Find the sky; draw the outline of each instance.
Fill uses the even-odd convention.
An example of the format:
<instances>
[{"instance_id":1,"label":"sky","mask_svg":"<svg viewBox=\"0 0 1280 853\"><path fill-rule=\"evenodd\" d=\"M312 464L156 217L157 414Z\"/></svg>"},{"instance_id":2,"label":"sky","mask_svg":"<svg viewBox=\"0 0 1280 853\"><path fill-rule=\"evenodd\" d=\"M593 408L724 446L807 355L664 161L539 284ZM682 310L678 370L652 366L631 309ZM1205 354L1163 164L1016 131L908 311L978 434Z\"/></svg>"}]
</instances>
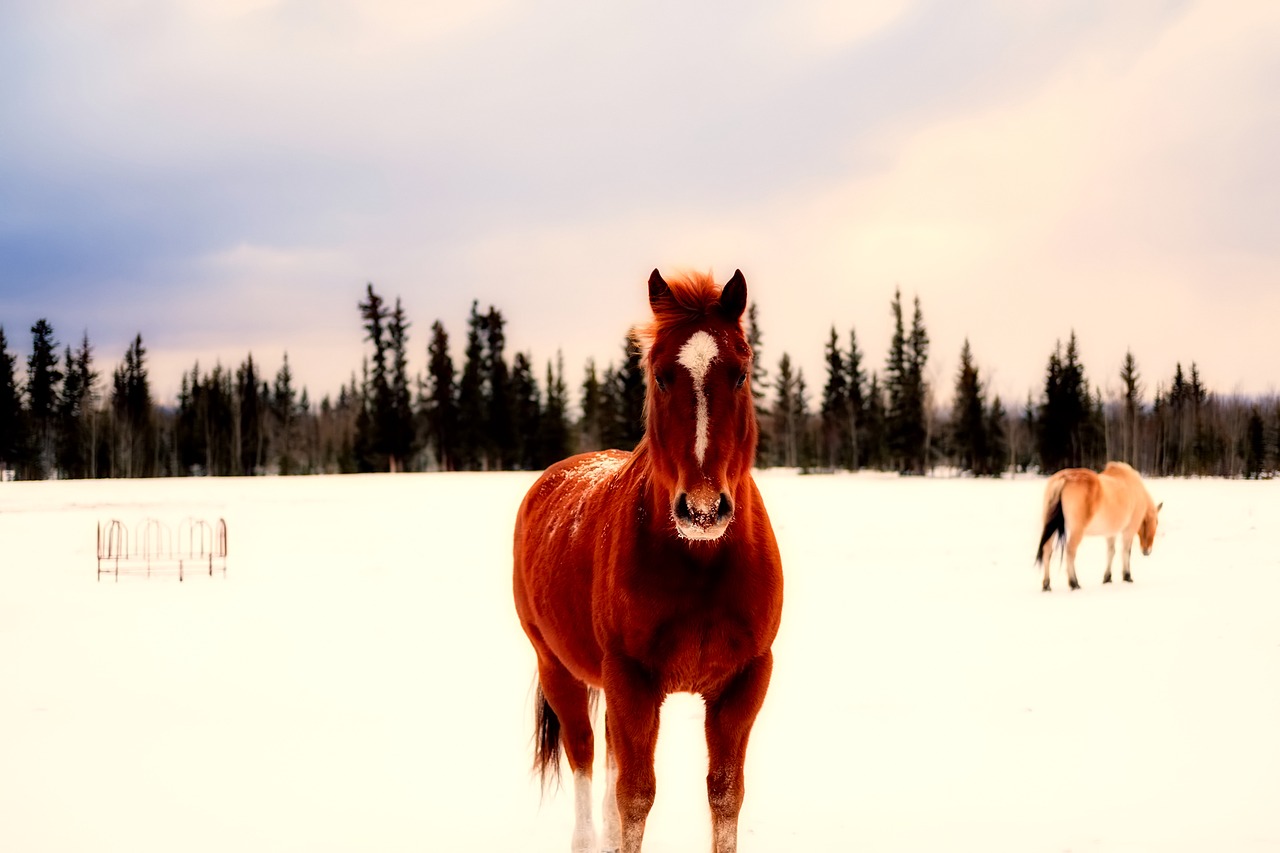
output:
<instances>
[{"instance_id":1,"label":"sky","mask_svg":"<svg viewBox=\"0 0 1280 853\"><path fill-rule=\"evenodd\" d=\"M171 402L185 370L253 359L272 376L287 353L294 378L317 401L353 377L368 351L356 306L369 282L390 303L399 297L410 322L410 371L424 371L430 324L445 324L459 367L471 301L503 311L509 352L529 352L538 366L562 353L570 387L580 383L585 361L617 362L628 326L646 319L648 272L709 271L722 282L740 267L759 311L768 371L786 351L804 371L815 402L825 378L823 348L833 325L844 343L854 330L868 369L882 371L892 333L891 298L919 299L931 343L927 377L948 398L965 338L991 391L1018 402L1041 392L1048 355L1075 331L1088 377L1109 396L1118 392L1121 360L1132 349L1150 395L1191 360L1217 393L1275 394L1280 269L1280 5L1266 2L841 2L439 3L326 0L120 0L7 3L0 41L0 319L12 352L25 364L33 322L46 317L63 346L89 336L100 371L107 377L141 333L155 398Z\"/></svg>"}]
</instances>

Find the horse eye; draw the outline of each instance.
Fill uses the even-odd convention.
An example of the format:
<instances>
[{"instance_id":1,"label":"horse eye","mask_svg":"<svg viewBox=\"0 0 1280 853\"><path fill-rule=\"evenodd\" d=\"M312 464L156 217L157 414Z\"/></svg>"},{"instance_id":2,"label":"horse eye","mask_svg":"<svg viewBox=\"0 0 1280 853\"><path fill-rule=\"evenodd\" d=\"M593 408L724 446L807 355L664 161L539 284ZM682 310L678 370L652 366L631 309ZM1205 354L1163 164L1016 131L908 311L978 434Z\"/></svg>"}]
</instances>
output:
<instances>
[{"instance_id":1,"label":"horse eye","mask_svg":"<svg viewBox=\"0 0 1280 853\"><path fill-rule=\"evenodd\" d=\"M744 386L746 379L746 373L740 373L735 383L735 388L740 389Z\"/></svg>"},{"instance_id":2,"label":"horse eye","mask_svg":"<svg viewBox=\"0 0 1280 853\"><path fill-rule=\"evenodd\" d=\"M657 389L662 392L666 392L668 389L667 383L663 377L655 374L654 378Z\"/></svg>"}]
</instances>

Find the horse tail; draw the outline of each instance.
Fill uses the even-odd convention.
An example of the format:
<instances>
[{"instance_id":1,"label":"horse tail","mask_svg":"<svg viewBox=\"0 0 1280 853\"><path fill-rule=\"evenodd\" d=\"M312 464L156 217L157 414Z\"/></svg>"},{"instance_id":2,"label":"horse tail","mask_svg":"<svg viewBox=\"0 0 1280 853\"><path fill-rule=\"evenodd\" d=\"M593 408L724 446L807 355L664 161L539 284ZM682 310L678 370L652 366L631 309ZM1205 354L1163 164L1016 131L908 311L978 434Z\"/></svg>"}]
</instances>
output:
<instances>
[{"instance_id":1,"label":"horse tail","mask_svg":"<svg viewBox=\"0 0 1280 853\"><path fill-rule=\"evenodd\" d=\"M546 697L539 682L535 698L534 765L533 769L539 776L544 792L552 781L557 787L560 783L561 761L561 723Z\"/></svg>"},{"instance_id":2,"label":"horse tail","mask_svg":"<svg viewBox=\"0 0 1280 853\"><path fill-rule=\"evenodd\" d=\"M1044 547L1056 534L1059 538L1059 542L1065 541L1065 516L1063 511L1061 497L1063 488L1065 484L1065 478L1055 477L1050 482L1045 499L1045 523L1037 550L1035 560L1036 565L1040 565L1043 559Z\"/></svg>"}]
</instances>

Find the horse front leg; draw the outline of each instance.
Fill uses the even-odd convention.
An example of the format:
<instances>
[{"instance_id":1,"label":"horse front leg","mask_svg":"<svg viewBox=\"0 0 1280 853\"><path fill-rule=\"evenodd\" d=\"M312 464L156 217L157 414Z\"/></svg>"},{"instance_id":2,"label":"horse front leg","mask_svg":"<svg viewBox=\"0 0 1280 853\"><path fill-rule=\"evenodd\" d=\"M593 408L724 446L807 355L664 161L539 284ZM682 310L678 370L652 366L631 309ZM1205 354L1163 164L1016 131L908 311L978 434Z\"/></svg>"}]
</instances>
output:
<instances>
[{"instance_id":1,"label":"horse front leg","mask_svg":"<svg viewBox=\"0 0 1280 853\"><path fill-rule=\"evenodd\" d=\"M606 654L603 664L603 679L608 717L608 745L617 763L615 783L621 853L640 853L645 824L656 794L654 761L662 694L650 674L636 663L620 655Z\"/></svg>"},{"instance_id":2,"label":"horse front leg","mask_svg":"<svg viewBox=\"0 0 1280 853\"><path fill-rule=\"evenodd\" d=\"M767 690L772 670L772 654L767 652L754 660L718 694L707 697L705 726L709 760L707 783L708 799L712 815L713 853L736 853L738 819L745 791L744 766L748 737Z\"/></svg>"},{"instance_id":3,"label":"horse front leg","mask_svg":"<svg viewBox=\"0 0 1280 853\"><path fill-rule=\"evenodd\" d=\"M621 846L621 821L617 798L618 765L615 750L612 742L610 715L606 706L605 717L606 751L606 779L602 805L603 828L602 853L619 853Z\"/></svg>"},{"instance_id":4,"label":"horse front leg","mask_svg":"<svg viewBox=\"0 0 1280 853\"><path fill-rule=\"evenodd\" d=\"M1103 584L1112 582L1112 574L1111 570L1115 551L1115 536L1110 536L1106 538L1107 547L1106 566L1103 580ZM1127 557L1125 560L1127 570Z\"/></svg>"}]
</instances>

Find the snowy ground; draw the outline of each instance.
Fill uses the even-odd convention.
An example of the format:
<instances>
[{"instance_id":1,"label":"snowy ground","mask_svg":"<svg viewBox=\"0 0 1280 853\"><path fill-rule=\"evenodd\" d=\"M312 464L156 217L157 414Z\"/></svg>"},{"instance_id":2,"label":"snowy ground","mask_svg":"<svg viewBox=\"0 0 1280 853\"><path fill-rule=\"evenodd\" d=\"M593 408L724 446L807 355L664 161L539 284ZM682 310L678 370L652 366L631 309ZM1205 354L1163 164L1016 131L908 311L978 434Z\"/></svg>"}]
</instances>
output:
<instances>
[{"instance_id":1,"label":"snowy ground","mask_svg":"<svg viewBox=\"0 0 1280 853\"><path fill-rule=\"evenodd\" d=\"M567 851L573 806L566 790L543 801L530 774L532 657L511 606L509 542L514 511L533 474L0 484L0 849L15 851ZM1055 567L1053 593L1043 594L1033 562L1042 485L1039 480L986 481L857 476L807 477L768 472L759 477L783 549L787 597L772 687L751 742L741 840L743 853L806 851L1250 851L1280 848L1280 483L1156 480L1150 490L1165 506L1153 557L1134 557L1135 583L1101 586L1103 543L1088 541L1078 559L1083 590L1072 593ZM95 578L94 530L99 518L179 520L189 515L228 519L231 552L226 576ZM658 799L649 822L646 851L703 851L709 847L700 703L679 695L664 706L658 761Z\"/></svg>"}]
</instances>

